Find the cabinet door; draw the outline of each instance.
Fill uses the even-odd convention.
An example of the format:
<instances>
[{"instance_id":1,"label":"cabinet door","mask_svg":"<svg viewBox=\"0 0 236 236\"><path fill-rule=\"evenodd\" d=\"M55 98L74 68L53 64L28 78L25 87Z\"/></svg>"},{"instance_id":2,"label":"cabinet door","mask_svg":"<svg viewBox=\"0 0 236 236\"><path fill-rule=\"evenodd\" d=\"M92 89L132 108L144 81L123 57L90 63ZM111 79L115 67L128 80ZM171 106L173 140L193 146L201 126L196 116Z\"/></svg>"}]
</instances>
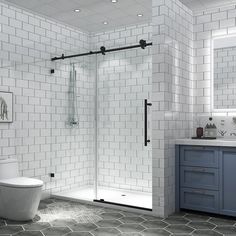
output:
<instances>
[{"instance_id":1,"label":"cabinet door","mask_svg":"<svg viewBox=\"0 0 236 236\"><path fill-rule=\"evenodd\" d=\"M182 146L180 149L180 165L185 166L207 167L214 168L218 168L219 164L218 159L218 150L220 150L216 147L211 147L205 146L207 147L197 146Z\"/></svg>"},{"instance_id":2,"label":"cabinet door","mask_svg":"<svg viewBox=\"0 0 236 236\"><path fill-rule=\"evenodd\" d=\"M181 193L180 207L185 209L189 209L193 210L202 211L213 213L218 213L219 207L219 192L217 191L203 190L188 188L181 188L180 195Z\"/></svg>"},{"instance_id":3,"label":"cabinet door","mask_svg":"<svg viewBox=\"0 0 236 236\"><path fill-rule=\"evenodd\" d=\"M182 166L180 169L180 183L181 187L186 187L203 189L210 190L219 190L219 171L218 169L210 168L194 167L190 167Z\"/></svg>"},{"instance_id":4,"label":"cabinet door","mask_svg":"<svg viewBox=\"0 0 236 236\"><path fill-rule=\"evenodd\" d=\"M236 148L222 148L220 152L220 160L221 164L220 167L220 185L221 191L220 198L220 212L227 215L236 216Z\"/></svg>"}]
</instances>

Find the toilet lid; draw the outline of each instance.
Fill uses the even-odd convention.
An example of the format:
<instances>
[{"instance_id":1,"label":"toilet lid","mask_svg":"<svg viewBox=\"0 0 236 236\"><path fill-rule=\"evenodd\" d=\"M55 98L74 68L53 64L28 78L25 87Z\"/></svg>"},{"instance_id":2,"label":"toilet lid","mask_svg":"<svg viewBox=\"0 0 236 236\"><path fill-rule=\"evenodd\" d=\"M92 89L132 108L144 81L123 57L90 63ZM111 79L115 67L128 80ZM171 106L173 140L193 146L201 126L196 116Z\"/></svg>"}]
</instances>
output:
<instances>
[{"instance_id":1,"label":"toilet lid","mask_svg":"<svg viewBox=\"0 0 236 236\"><path fill-rule=\"evenodd\" d=\"M14 178L8 179L0 180L0 186L3 186L19 188L28 188L39 187L43 186L43 181L37 179L22 177L16 177L18 178Z\"/></svg>"}]
</instances>

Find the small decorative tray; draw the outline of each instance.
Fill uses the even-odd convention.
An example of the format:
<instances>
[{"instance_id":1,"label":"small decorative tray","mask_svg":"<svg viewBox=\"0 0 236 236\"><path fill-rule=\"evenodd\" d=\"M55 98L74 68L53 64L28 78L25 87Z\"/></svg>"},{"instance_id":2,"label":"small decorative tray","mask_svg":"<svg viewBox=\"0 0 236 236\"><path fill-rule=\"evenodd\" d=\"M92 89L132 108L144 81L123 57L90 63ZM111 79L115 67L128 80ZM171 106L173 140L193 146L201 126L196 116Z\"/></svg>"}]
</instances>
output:
<instances>
[{"instance_id":1,"label":"small decorative tray","mask_svg":"<svg viewBox=\"0 0 236 236\"><path fill-rule=\"evenodd\" d=\"M218 138L215 137L202 137L200 138L196 137L192 137L192 139L203 140L214 140Z\"/></svg>"}]
</instances>

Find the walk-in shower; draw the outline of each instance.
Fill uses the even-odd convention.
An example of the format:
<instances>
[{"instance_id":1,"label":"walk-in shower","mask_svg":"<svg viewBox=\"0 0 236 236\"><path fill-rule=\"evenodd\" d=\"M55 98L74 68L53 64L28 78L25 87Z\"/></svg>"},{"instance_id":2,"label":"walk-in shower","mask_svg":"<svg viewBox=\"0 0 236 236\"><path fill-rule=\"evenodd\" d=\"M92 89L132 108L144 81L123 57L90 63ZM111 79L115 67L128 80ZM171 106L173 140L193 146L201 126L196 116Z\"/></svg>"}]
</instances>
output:
<instances>
[{"instance_id":1,"label":"walk-in shower","mask_svg":"<svg viewBox=\"0 0 236 236\"><path fill-rule=\"evenodd\" d=\"M152 159L151 136L151 114L152 74L152 64L151 47L152 43L148 43L144 40L140 40L139 44L112 49L107 49L103 47L98 51L68 56L63 55L60 57L51 59L54 61L65 59L69 59L68 65L70 77L70 85L68 93L69 101L69 109L70 113L69 117L70 129L81 129L79 122L81 116L79 87L83 80L84 73L89 75L90 81L93 81L91 89L94 98L92 106L94 111L91 117L93 124L93 143L91 146L92 151L90 156L90 160L85 168L89 168L91 172L90 177L82 184L71 189L62 190L53 194L58 197L73 199L99 202L148 209L152 209ZM71 63L71 59L80 57L87 58L87 66L84 66L84 62L75 62Z\"/></svg>"}]
</instances>

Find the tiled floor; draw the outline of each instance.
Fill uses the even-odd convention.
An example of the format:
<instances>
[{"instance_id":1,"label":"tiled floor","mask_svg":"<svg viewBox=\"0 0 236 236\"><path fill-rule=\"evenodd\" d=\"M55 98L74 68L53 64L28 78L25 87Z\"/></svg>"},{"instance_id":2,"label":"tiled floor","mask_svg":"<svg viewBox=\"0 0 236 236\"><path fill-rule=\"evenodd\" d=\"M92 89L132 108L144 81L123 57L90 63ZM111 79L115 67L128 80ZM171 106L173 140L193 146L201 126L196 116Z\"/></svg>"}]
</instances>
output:
<instances>
[{"instance_id":1,"label":"tiled floor","mask_svg":"<svg viewBox=\"0 0 236 236\"><path fill-rule=\"evenodd\" d=\"M236 235L236 220L230 219L210 217L205 215L186 213L183 212L169 217L165 219L146 215L142 215L101 207L92 206L83 204L66 201L51 199L49 199L41 202L38 214L32 222L16 222L0 219L0 236L11 236L82 236L112 236L116 235L131 236L169 236L167 235L184 236L192 235L207 236Z\"/></svg>"}]
</instances>

